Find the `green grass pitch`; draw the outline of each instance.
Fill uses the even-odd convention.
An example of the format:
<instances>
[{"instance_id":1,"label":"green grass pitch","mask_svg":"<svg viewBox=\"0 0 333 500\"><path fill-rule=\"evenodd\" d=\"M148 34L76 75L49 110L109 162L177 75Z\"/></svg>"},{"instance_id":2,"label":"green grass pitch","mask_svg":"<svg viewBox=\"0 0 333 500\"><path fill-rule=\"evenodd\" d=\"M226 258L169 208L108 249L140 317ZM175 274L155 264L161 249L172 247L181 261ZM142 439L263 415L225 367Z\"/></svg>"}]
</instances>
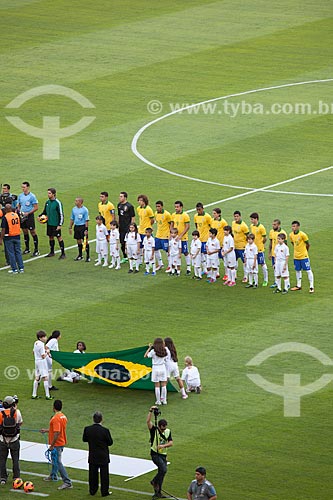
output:
<instances>
[{"instance_id":1,"label":"green grass pitch","mask_svg":"<svg viewBox=\"0 0 333 500\"><path fill-rule=\"evenodd\" d=\"M231 223L233 210L241 210L247 223L251 212L256 210L268 230L274 218L281 217L283 227L289 231L291 220L299 219L311 242L310 256L315 278L315 295L309 295L306 275L302 292L275 297L270 289L246 290L239 282L234 289L194 282L183 275L177 281L159 273L157 277L129 276L125 266L118 273L73 260L77 250L68 250L66 261L42 259L27 263L25 275L11 276L1 270L0 396L18 393L25 427L35 430L46 426L53 410L49 401L31 401L32 347L37 329L62 330L61 350L72 350L79 339L86 341L89 352L111 351L145 345L156 336L173 336L181 359L190 354L201 371L203 391L183 402L175 392L162 412L172 428L174 441L164 488L182 499L198 465L204 465L223 500L332 500L332 384L301 399L301 417L284 418L282 397L264 391L251 382L246 374L256 372L277 384L283 384L283 374L301 374L301 385L310 384L333 369L302 353L278 354L254 370L245 364L263 349L285 342L301 342L317 348L332 359L332 197L332 171L332 135L332 113L266 113L274 103L308 103L316 112L320 102L333 106L333 81L275 88L287 84L332 79L332 7L326 0L232 1L90 0L2 0L0 6L0 99L1 147L0 182L12 184L12 192L20 192L21 181L28 180L42 207L48 186L56 187L65 209L64 241L67 247L75 243L66 231L75 196L82 195L91 214L92 237L99 193L106 189L115 204L120 190L126 190L133 205L139 192L148 194L152 206L160 198L171 211L175 200L182 199L193 220L193 209L198 200L211 207L219 205L225 218ZM155 399L152 393L81 383L77 385L62 384L56 396L62 399L68 420L68 446L82 448L82 431L96 409L102 411L114 438L113 453L149 459L148 433L145 424L146 412ZM60 116L61 127L67 127L85 116L97 116L91 125L75 135L60 141L60 159L43 161L41 139L30 137L12 126L5 116L16 116L37 127L42 127L42 116ZM238 114L233 118L224 112L225 100L218 100L213 113L203 107L171 115L146 128L137 142L138 151L150 162L168 171L158 170L136 157L131 150L132 139L141 127L177 108L237 93L245 94L226 99L228 104L264 105L265 113ZM5 108L14 98L33 87L52 84L65 86L84 95L96 108L84 109L67 97L47 95L34 98L17 109ZM150 474L125 483L123 477L111 476L112 486L150 493ZM61 497L54 485L45 484L39 476L21 475L34 481L37 492L49 494L50 499ZM89 497L87 485L76 482L69 498L79 500ZM122 500L146 498L138 493L113 489L113 497ZM47 464L21 463L23 470L47 475ZM5 377L5 368L16 365L21 373L15 381ZM274 185L273 192L235 189L229 185L258 188ZM48 250L44 226L38 228L42 253ZM158 99L163 109L155 114L148 113L148 103ZM69 469L72 479L87 481L87 472ZM43 441L41 435L23 430L22 439ZM0 489L0 497L5 500L15 497L8 485ZM291 283L296 284L290 261ZM6 263L0 250L0 268ZM271 90L246 94L265 87ZM270 284L274 275L269 264Z\"/></svg>"}]
</instances>

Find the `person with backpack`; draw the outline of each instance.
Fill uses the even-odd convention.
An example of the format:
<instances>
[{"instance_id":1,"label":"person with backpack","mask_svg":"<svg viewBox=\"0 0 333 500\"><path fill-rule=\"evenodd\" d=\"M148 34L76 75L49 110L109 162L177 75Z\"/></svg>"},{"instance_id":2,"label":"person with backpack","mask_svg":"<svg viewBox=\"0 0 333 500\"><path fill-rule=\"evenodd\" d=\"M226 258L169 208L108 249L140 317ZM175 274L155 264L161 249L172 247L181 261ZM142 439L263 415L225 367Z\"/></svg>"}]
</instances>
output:
<instances>
[{"instance_id":1,"label":"person with backpack","mask_svg":"<svg viewBox=\"0 0 333 500\"><path fill-rule=\"evenodd\" d=\"M8 479L8 474L6 466L9 450L11 456L13 467L13 479L20 478L20 472L19 458L20 450L20 427L23 423L21 412L17 408L17 399L11 396L6 396L3 401L3 409L0 410L0 484L5 485Z\"/></svg>"}]
</instances>

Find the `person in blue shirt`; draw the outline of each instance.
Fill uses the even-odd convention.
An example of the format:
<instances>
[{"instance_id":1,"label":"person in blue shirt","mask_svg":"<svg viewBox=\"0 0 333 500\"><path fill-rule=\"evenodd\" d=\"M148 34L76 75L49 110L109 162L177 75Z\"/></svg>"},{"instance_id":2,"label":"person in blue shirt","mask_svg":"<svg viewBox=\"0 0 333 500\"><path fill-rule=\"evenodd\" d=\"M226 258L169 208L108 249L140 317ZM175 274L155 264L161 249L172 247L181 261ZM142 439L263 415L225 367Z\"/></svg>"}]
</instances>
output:
<instances>
[{"instance_id":1,"label":"person in blue shirt","mask_svg":"<svg viewBox=\"0 0 333 500\"><path fill-rule=\"evenodd\" d=\"M90 262L90 252L88 238L88 233L89 213L87 208L83 204L83 200L80 196L75 199L75 205L72 210L70 220L69 233L72 234L73 227L74 225L74 237L77 241L78 249L78 256L73 260L78 261L83 260L83 242L86 241L85 247L86 255L86 262Z\"/></svg>"},{"instance_id":2,"label":"person in blue shirt","mask_svg":"<svg viewBox=\"0 0 333 500\"><path fill-rule=\"evenodd\" d=\"M18 196L18 200L17 209L19 210L21 217L21 228L24 235L25 249L22 254L30 254L29 241L29 230L34 242L34 247L33 256L39 256L38 245L38 238L35 227L35 221L34 214L38 209L38 201L36 197L30 190L30 184L27 180L22 183L22 193Z\"/></svg>"}]
</instances>

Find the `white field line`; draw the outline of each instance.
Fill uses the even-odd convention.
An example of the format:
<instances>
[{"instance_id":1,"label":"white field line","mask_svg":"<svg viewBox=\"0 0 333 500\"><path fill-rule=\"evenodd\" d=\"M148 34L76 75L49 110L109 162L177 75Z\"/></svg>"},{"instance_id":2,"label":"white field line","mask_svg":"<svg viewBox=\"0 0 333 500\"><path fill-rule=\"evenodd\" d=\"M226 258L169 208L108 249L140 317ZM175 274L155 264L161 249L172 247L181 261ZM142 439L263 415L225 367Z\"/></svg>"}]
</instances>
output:
<instances>
[{"instance_id":1,"label":"white field line","mask_svg":"<svg viewBox=\"0 0 333 500\"><path fill-rule=\"evenodd\" d=\"M128 489L111 485L110 488L112 490L116 490L130 493L152 497L152 492L144 492L132 489ZM46 477L47 474L43 474L24 471L21 471L22 475L30 476L28 475L39 477ZM89 483L86 481L71 479L72 482L75 483L88 485ZM181 498L180 498L177 500L186 500Z\"/></svg>"},{"instance_id":2,"label":"white field line","mask_svg":"<svg viewBox=\"0 0 333 500\"><path fill-rule=\"evenodd\" d=\"M284 84L275 86L261 88L227 95L199 102L199 103L188 105L176 110L174 110L164 115L153 120L142 127L139 130L134 136L131 145L131 149L134 155L146 164L154 168L171 175L198 182L232 188L235 189L248 190L256 192L256 188L226 184L193 177L168 170L152 162L143 156L138 150L137 144L143 132L153 125L166 118L189 109L213 102L230 98L272 90L290 87L322 83L331 82L333 81L333 79L321 79L319 80L314 80ZM299 193L283 192L284 195L297 194L311 196L311 193ZM322 196L319 194L315 194L315 196ZM331 194L325 196L332 196ZM263 191L265 188L261 188Z\"/></svg>"}]
</instances>

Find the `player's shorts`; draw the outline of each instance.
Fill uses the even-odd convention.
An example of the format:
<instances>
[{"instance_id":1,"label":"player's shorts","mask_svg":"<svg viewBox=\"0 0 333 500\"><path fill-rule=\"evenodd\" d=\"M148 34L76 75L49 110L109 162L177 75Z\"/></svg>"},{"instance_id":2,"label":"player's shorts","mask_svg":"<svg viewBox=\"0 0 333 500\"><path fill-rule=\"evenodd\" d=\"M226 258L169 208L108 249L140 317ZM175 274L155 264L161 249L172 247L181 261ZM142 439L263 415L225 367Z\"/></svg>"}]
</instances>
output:
<instances>
[{"instance_id":1,"label":"player's shorts","mask_svg":"<svg viewBox=\"0 0 333 500\"><path fill-rule=\"evenodd\" d=\"M48 355L45 359L47 364L47 365L49 372L52 368L52 358L49 356Z\"/></svg>"},{"instance_id":2,"label":"player's shorts","mask_svg":"<svg viewBox=\"0 0 333 500\"><path fill-rule=\"evenodd\" d=\"M97 239L96 244L96 253L105 256L108 254L108 244L107 240L98 241Z\"/></svg>"},{"instance_id":3,"label":"player's shorts","mask_svg":"<svg viewBox=\"0 0 333 500\"><path fill-rule=\"evenodd\" d=\"M79 240L83 240L85 236L86 225L74 225L74 239Z\"/></svg>"},{"instance_id":4,"label":"player's shorts","mask_svg":"<svg viewBox=\"0 0 333 500\"><path fill-rule=\"evenodd\" d=\"M35 230L35 221L34 214L31 214L26 217L25 219L24 216L22 221L21 219L21 229Z\"/></svg>"},{"instance_id":5,"label":"player's shorts","mask_svg":"<svg viewBox=\"0 0 333 500\"><path fill-rule=\"evenodd\" d=\"M138 256L138 248L137 244L133 245L131 245L127 244L127 256L129 259L133 259L136 260Z\"/></svg>"},{"instance_id":6,"label":"player's shorts","mask_svg":"<svg viewBox=\"0 0 333 500\"><path fill-rule=\"evenodd\" d=\"M234 253L235 251L236 260L241 259L244 264L244 249L235 249Z\"/></svg>"},{"instance_id":7,"label":"player's shorts","mask_svg":"<svg viewBox=\"0 0 333 500\"><path fill-rule=\"evenodd\" d=\"M207 268L209 269L214 268L212 269L217 269L219 266L219 261L218 254L216 253L212 255L207 255L207 262L206 260Z\"/></svg>"},{"instance_id":8,"label":"player's shorts","mask_svg":"<svg viewBox=\"0 0 333 500\"><path fill-rule=\"evenodd\" d=\"M284 265L285 267L285 262L277 260L275 265L274 272L275 277L281 276L281 277L285 278L289 277L289 273L288 266L287 266L285 271L283 271Z\"/></svg>"},{"instance_id":9,"label":"player's shorts","mask_svg":"<svg viewBox=\"0 0 333 500\"><path fill-rule=\"evenodd\" d=\"M206 246L206 242L201 242L201 252L202 254L206 254L207 253Z\"/></svg>"},{"instance_id":10,"label":"player's shorts","mask_svg":"<svg viewBox=\"0 0 333 500\"><path fill-rule=\"evenodd\" d=\"M246 272L249 273L257 274L258 272L258 263L257 261L255 267L253 270L254 259L247 259L245 269Z\"/></svg>"},{"instance_id":11,"label":"player's shorts","mask_svg":"<svg viewBox=\"0 0 333 500\"><path fill-rule=\"evenodd\" d=\"M188 246L188 241L181 241L181 253L183 254L187 254L189 253Z\"/></svg>"},{"instance_id":12,"label":"player's shorts","mask_svg":"<svg viewBox=\"0 0 333 500\"><path fill-rule=\"evenodd\" d=\"M151 381L154 382L166 382L167 380L167 373L165 365L158 365L152 367Z\"/></svg>"},{"instance_id":13,"label":"player's shorts","mask_svg":"<svg viewBox=\"0 0 333 500\"><path fill-rule=\"evenodd\" d=\"M265 256L264 252L258 252L257 257L257 261L259 265L264 265L265 263Z\"/></svg>"},{"instance_id":14,"label":"player's shorts","mask_svg":"<svg viewBox=\"0 0 333 500\"><path fill-rule=\"evenodd\" d=\"M224 260L225 264L228 268L232 268L236 267L236 263L237 263L235 251L232 251L225 255Z\"/></svg>"},{"instance_id":15,"label":"player's shorts","mask_svg":"<svg viewBox=\"0 0 333 500\"><path fill-rule=\"evenodd\" d=\"M110 243L110 255L116 258L120 257L119 256L119 249L117 243Z\"/></svg>"},{"instance_id":16,"label":"player's shorts","mask_svg":"<svg viewBox=\"0 0 333 500\"><path fill-rule=\"evenodd\" d=\"M58 231L57 226L53 226L47 225L47 236L52 237L61 237L61 229L59 229Z\"/></svg>"},{"instance_id":17,"label":"player's shorts","mask_svg":"<svg viewBox=\"0 0 333 500\"><path fill-rule=\"evenodd\" d=\"M303 270L306 271L310 271L311 269L309 257L304 259L294 259L294 265L295 271L299 271Z\"/></svg>"},{"instance_id":18,"label":"player's shorts","mask_svg":"<svg viewBox=\"0 0 333 500\"><path fill-rule=\"evenodd\" d=\"M153 254L152 250L144 250L144 262L147 264L151 263L156 260L154 259L156 258L152 259Z\"/></svg>"},{"instance_id":19,"label":"player's shorts","mask_svg":"<svg viewBox=\"0 0 333 500\"><path fill-rule=\"evenodd\" d=\"M167 372L168 379L169 378L172 376L175 378L177 378L180 376L179 371L178 363L171 360L170 362L169 360L166 366Z\"/></svg>"},{"instance_id":20,"label":"player's shorts","mask_svg":"<svg viewBox=\"0 0 333 500\"><path fill-rule=\"evenodd\" d=\"M167 252L168 250L169 245L169 241L170 240L166 239L155 238L155 251L159 250L163 250Z\"/></svg>"},{"instance_id":21,"label":"player's shorts","mask_svg":"<svg viewBox=\"0 0 333 500\"><path fill-rule=\"evenodd\" d=\"M41 360L35 361L35 373L36 377L48 377L48 367L47 363L46 358Z\"/></svg>"},{"instance_id":22,"label":"player's shorts","mask_svg":"<svg viewBox=\"0 0 333 500\"><path fill-rule=\"evenodd\" d=\"M195 258L191 257L192 262L192 266L195 267L200 268L201 266L201 254L199 253Z\"/></svg>"},{"instance_id":23,"label":"player's shorts","mask_svg":"<svg viewBox=\"0 0 333 500\"><path fill-rule=\"evenodd\" d=\"M178 254L176 255L170 255L169 258L169 266L172 267L177 267L181 265L181 260Z\"/></svg>"}]
</instances>

